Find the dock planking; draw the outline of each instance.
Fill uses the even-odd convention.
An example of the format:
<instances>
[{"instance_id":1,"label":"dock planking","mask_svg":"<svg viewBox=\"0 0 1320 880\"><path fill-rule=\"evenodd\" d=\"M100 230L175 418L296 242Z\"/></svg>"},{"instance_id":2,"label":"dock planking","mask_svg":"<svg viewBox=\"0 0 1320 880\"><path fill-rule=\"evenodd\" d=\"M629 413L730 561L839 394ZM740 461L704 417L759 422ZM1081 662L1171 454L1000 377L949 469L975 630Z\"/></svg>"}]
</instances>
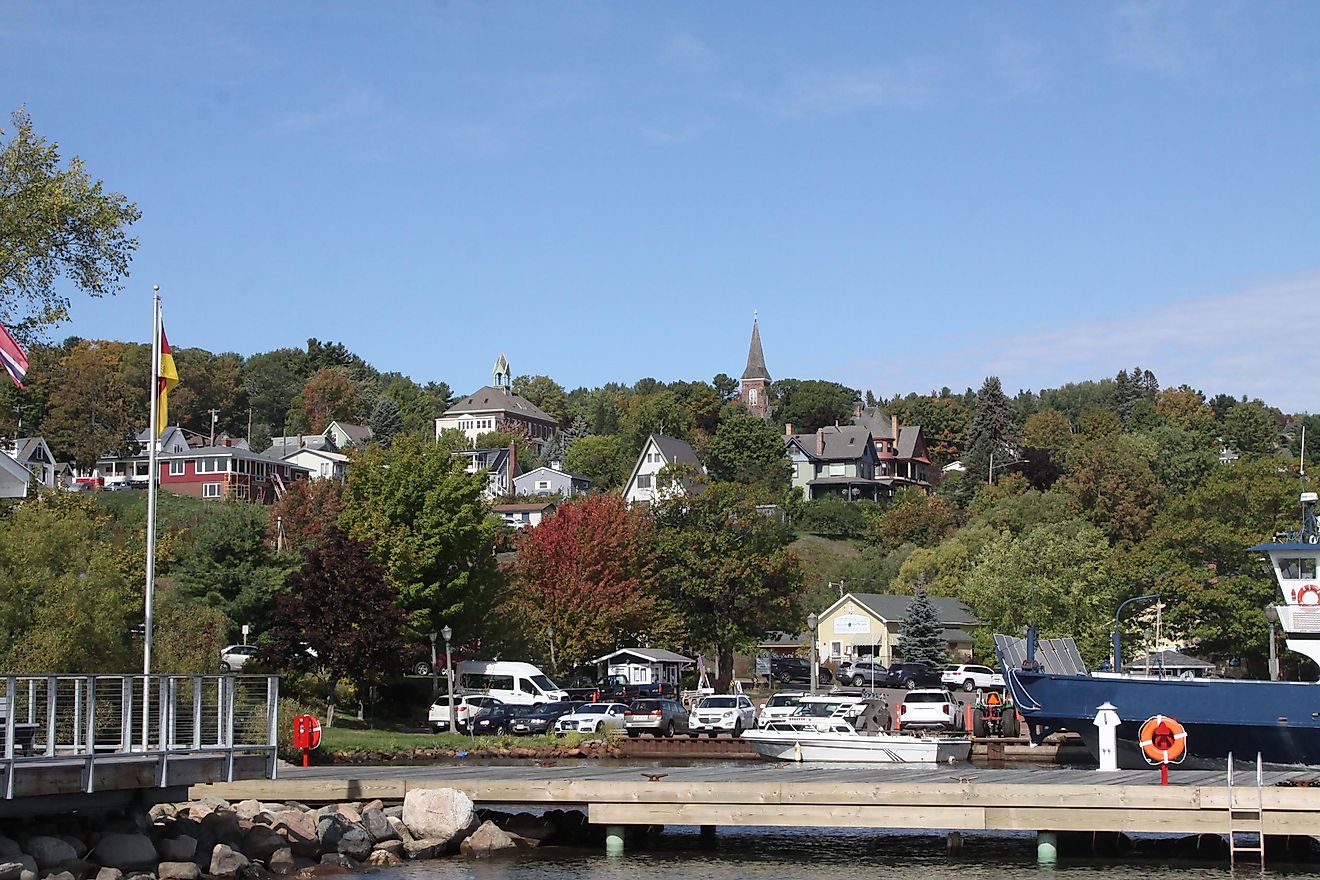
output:
<instances>
[{"instance_id":1,"label":"dock planking","mask_svg":"<svg viewBox=\"0 0 1320 880\"><path fill-rule=\"evenodd\" d=\"M452 787L465 791L477 804L585 808L591 822L608 825L723 825L1039 831L1099 831L1183 833L1223 833L1228 827L1228 792L1223 771L1179 771L1171 774L1171 786L1161 787L1156 769L1100 773L1094 770L1030 767L918 766L746 763L665 766L564 761L547 766L456 764L422 766L330 767L282 770L280 779L193 787L192 797L216 796L228 799L291 800L314 803L377 798L399 800L412 788ZM1270 834L1309 834L1320 825L1320 790L1277 786L1279 782L1316 779L1317 770L1302 769L1265 772L1262 796ZM1234 788L1234 803L1240 807L1255 807L1257 794L1254 784Z\"/></svg>"}]
</instances>

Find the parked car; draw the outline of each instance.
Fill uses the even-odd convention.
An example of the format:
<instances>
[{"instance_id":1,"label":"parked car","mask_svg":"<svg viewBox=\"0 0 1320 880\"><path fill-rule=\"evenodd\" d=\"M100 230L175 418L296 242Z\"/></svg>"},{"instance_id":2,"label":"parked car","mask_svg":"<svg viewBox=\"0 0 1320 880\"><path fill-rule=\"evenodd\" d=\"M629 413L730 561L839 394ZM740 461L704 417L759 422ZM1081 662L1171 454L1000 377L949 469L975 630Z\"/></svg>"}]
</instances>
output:
<instances>
[{"instance_id":1,"label":"parked car","mask_svg":"<svg viewBox=\"0 0 1320 880\"><path fill-rule=\"evenodd\" d=\"M257 646L237 644L224 647L220 653L220 668L222 672L231 672L241 669L257 654L258 650Z\"/></svg>"},{"instance_id":2,"label":"parked car","mask_svg":"<svg viewBox=\"0 0 1320 880\"><path fill-rule=\"evenodd\" d=\"M447 692L436 693L428 712L428 722L434 732L438 732L453 729L457 732L466 733L467 729L466 720L482 708L502 703L499 699L479 694L456 694L454 698L457 723L451 726L449 715L448 696Z\"/></svg>"},{"instance_id":3,"label":"parked car","mask_svg":"<svg viewBox=\"0 0 1320 880\"><path fill-rule=\"evenodd\" d=\"M586 703L570 713L559 718L555 728L557 733L578 732L584 733L603 732L613 729L623 729L625 722L625 716L628 706L621 703Z\"/></svg>"},{"instance_id":4,"label":"parked car","mask_svg":"<svg viewBox=\"0 0 1320 880\"><path fill-rule=\"evenodd\" d=\"M1003 676L986 666L971 664L947 665L941 677L942 683L952 689L961 687L966 693L976 690L1003 690L1005 686Z\"/></svg>"},{"instance_id":5,"label":"parked car","mask_svg":"<svg viewBox=\"0 0 1320 880\"><path fill-rule=\"evenodd\" d=\"M661 736L672 737L676 732L689 733L688 711L678 701L667 699L643 699L634 701L625 713L625 728L628 736L635 738L645 732L657 737Z\"/></svg>"},{"instance_id":6,"label":"parked car","mask_svg":"<svg viewBox=\"0 0 1320 880\"><path fill-rule=\"evenodd\" d=\"M937 688L942 687L942 669L922 662L902 662L893 664L889 667L884 680L880 686L894 688Z\"/></svg>"},{"instance_id":7,"label":"parked car","mask_svg":"<svg viewBox=\"0 0 1320 880\"><path fill-rule=\"evenodd\" d=\"M803 695L801 692L786 692L773 694L761 708L758 718L758 725L764 727L770 722L783 719L794 713Z\"/></svg>"},{"instance_id":8,"label":"parked car","mask_svg":"<svg viewBox=\"0 0 1320 880\"><path fill-rule=\"evenodd\" d=\"M849 666L846 676L841 672L840 677L841 682L845 681L856 687L879 687L885 681L888 671L883 665L869 661L856 661Z\"/></svg>"},{"instance_id":9,"label":"parked car","mask_svg":"<svg viewBox=\"0 0 1320 880\"><path fill-rule=\"evenodd\" d=\"M798 683L810 686L811 680L811 665L809 659L797 657L772 657L770 659L770 678L782 684ZM828 668L818 665L817 671L819 684L824 685L832 684L835 678Z\"/></svg>"},{"instance_id":10,"label":"parked car","mask_svg":"<svg viewBox=\"0 0 1320 880\"><path fill-rule=\"evenodd\" d=\"M553 732L558 719L585 704L580 701L550 703L535 707L529 713L513 719L510 725L510 732L519 735L543 735Z\"/></svg>"},{"instance_id":11,"label":"parked car","mask_svg":"<svg viewBox=\"0 0 1320 880\"><path fill-rule=\"evenodd\" d=\"M962 726L962 712L957 701L948 690L936 688L910 690L904 697L899 706L898 724L901 729L919 729L960 730Z\"/></svg>"},{"instance_id":12,"label":"parked car","mask_svg":"<svg viewBox=\"0 0 1320 880\"><path fill-rule=\"evenodd\" d=\"M475 735L505 735L511 732L511 725L517 719L524 716L530 712L532 707L528 706L519 706L500 703L496 705L481 708L471 719L470 724L472 731Z\"/></svg>"},{"instance_id":13,"label":"parked car","mask_svg":"<svg viewBox=\"0 0 1320 880\"><path fill-rule=\"evenodd\" d=\"M606 701L630 702L635 699L660 696L664 689L660 684L630 684L624 675L609 675L596 679L580 675L571 678L559 688L568 694L568 699L588 700L597 702Z\"/></svg>"},{"instance_id":14,"label":"parked car","mask_svg":"<svg viewBox=\"0 0 1320 880\"><path fill-rule=\"evenodd\" d=\"M747 696L740 694L735 695L715 695L704 697L691 712L689 718L689 734L694 737L705 731L710 737L715 737L721 732L729 732L735 737L740 736L743 730L751 729L756 726L756 718L755 707Z\"/></svg>"}]
</instances>

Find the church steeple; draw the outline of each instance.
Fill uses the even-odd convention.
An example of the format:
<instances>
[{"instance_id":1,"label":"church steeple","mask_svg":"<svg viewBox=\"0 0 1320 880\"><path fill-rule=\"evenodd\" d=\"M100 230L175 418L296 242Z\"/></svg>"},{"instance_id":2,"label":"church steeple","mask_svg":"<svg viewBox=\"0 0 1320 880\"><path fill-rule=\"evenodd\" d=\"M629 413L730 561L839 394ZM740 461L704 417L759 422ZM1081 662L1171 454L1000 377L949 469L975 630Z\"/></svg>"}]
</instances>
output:
<instances>
[{"instance_id":1,"label":"church steeple","mask_svg":"<svg viewBox=\"0 0 1320 880\"><path fill-rule=\"evenodd\" d=\"M755 311L753 325L746 367L741 378L740 399L749 412L762 418L768 418L770 414L770 403L768 397L768 388L771 378L766 365L759 332L759 323Z\"/></svg>"},{"instance_id":2,"label":"church steeple","mask_svg":"<svg viewBox=\"0 0 1320 880\"><path fill-rule=\"evenodd\" d=\"M495 387L507 390L511 385L511 368L504 354L501 352L492 370Z\"/></svg>"}]
</instances>

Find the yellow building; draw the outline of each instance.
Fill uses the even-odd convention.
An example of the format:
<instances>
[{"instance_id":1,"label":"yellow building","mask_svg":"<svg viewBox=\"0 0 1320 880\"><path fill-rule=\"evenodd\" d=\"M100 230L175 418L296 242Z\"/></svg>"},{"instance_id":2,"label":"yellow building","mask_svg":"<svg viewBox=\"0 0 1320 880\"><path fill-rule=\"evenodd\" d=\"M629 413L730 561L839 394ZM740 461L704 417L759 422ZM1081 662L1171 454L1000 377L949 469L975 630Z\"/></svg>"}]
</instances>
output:
<instances>
[{"instance_id":1,"label":"yellow building","mask_svg":"<svg viewBox=\"0 0 1320 880\"><path fill-rule=\"evenodd\" d=\"M816 634L817 648L822 659L835 661L868 658L887 666L902 658L899 648L902 622L914 597L909 595L845 593L840 599L819 614ZM967 629L983 625L965 604L957 599L945 597L930 597L942 623L950 657L959 660L971 659L973 639Z\"/></svg>"}]
</instances>

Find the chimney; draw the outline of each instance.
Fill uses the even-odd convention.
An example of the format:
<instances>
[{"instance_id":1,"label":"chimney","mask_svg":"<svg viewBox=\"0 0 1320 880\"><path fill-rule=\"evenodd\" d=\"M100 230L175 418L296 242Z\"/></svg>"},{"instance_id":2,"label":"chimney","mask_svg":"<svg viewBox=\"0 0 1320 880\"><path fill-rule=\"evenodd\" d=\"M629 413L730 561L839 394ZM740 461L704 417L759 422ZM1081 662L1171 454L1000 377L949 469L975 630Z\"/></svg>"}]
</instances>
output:
<instances>
[{"instance_id":1,"label":"chimney","mask_svg":"<svg viewBox=\"0 0 1320 880\"><path fill-rule=\"evenodd\" d=\"M793 435L793 427L792 423L785 423L785 436L788 437Z\"/></svg>"},{"instance_id":2,"label":"chimney","mask_svg":"<svg viewBox=\"0 0 1320 880\"><path fill-rule=\"evenodd\" d=\"M820 427L816 433L816 453L819 457L824 455L825 448L824 429Z\"/></svg>"},{"instance_id":3,"label":"chimney","mask_svg":"<svg viewBox=\"0 0 1320 880\"><path fill-rule=\"evenodd\" d=\"M854 417L860 417L861 413L862 413L863 405L859 400L854 403Z\"/></svg>"},{"instance_id":4,"label":"chimney","mask_svg":"<svg viewBox=\"0 0 1320 880\"><path fill-rule=\"evenodd\" d=\"M896 415L891 415L891 428L894 440L897 442L899 434L899 427L898 420Z\"/></svg>"},{"instance_id":5,"label":"chimney","mask_svg":"<svg viewBox=\"0 0 1320 880\"><path fill-rule=\"evenodd\" d=\"M301 449L303 447L304 443L303 439L303 435L301 433L297 435L297 448Z\"/></svg>"},{"instance_id":6,"label":"chimney","mask_svg":"<svg viewBox=\"0 0 1320 880\"><path fill-rule=\"evenodd\" d=\"M562 472L563 470L562 462L559 460L552 460L549 464L550 469L557 472Z\"/></svg>"}]
</instances>

